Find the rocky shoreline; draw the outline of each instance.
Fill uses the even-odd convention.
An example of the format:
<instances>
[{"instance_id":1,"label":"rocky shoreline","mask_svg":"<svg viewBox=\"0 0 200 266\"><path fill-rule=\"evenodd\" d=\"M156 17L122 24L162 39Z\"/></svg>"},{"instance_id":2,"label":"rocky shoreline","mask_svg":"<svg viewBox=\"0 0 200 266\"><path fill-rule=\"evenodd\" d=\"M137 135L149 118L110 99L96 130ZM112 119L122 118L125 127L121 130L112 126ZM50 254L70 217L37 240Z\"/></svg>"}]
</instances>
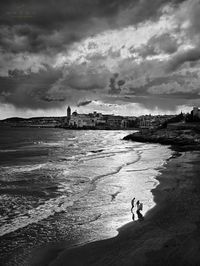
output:
<instances>
[{"instance_id":1,"label":"rocky shoreline","mask_svg":"<svg viewBox=\"0 0 200 266\"><path fill-rule=\"evenodd\" d=\"M200 150L200 133L192 129L184 130L177 130L162 129L158 130L153 130L155 131L149 130L141 130L139 131L126 136L122 139L127 140L129 140L139 142L155 143L159 143L165 145L172 145L175 150L180 150L184 151L189 150Z\"/></svg>"}]
</instances>

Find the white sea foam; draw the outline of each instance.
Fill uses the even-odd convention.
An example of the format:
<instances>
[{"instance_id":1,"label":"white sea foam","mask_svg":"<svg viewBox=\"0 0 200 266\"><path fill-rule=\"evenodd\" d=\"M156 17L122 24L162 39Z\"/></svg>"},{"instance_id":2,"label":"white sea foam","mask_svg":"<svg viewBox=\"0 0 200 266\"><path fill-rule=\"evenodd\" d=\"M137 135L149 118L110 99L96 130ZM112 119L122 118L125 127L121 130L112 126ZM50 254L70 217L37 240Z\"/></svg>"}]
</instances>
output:
<instances>
[{"instance_id":1,"label":"white sea foam","mask_svg":"<svg viewBox=\"0 0 200 266\"><path fill-rule=\"evenodd\" d=\"M68 137L67 140L73 141L77 139L77 137L70 137L72 138Z\"/></svg>"},{"instance_id":2,"label":"white sea foam","mask_svg":"<svg viewBox=\"0 0 200 266\"><path fill-rule=\"evenodd\" d=\"M12 219L9 220L1 226L0 231L0 236L2 236L15 231L19 229L27 226L33 223L36 223L53 215L59 212L66 211L67 207L72 206L73 206L74 201L77 200L77 197L72 197L72 198L65 196L61 196L55 199L54 198L47 201L44 204L40 205L36 208L30 210L26 213L21 214ZM3 221L2 219L1 222Z\"/></svg>"}]
</instances>

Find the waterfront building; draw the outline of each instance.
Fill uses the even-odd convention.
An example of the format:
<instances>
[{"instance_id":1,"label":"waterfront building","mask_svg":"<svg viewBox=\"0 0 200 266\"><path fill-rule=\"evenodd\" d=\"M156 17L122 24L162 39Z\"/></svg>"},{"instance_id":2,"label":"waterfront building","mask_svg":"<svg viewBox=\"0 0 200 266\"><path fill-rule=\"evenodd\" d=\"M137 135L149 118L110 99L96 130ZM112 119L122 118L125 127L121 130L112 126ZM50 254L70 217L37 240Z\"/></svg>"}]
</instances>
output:
<instances>
[{"instance_id":1,"label":"waterfront building","mask_svg":"<svg viewBox=\"0 0 200 266\"><path fill-rule=\"evenodd\" d=\"M78 114L75 110L71 115L71 110L69 106L68 108L67 117L68 121L67 123L67 127L72 128L81 128L110 129L124 129L132 127L135 125L136 118L134 117L127 117L111 115L104 115L100 113L95 112L87 114Z\"/></svg>"},{"instance_id":2,"label":"waterfront building","mask_svg":"<svg viewBox=\"0 0 200 266\"><path fill-rule=\"evenodd\" d=\"M147 115L148 116L141 116L139 119L139 127L143 128L147 128L145 127L149 128L151 125L151 123L152 117Z\"/></svg>"},{"instance_id":3,"label":"waterfront building","mask_svg":"<svg viewBox=\"0 0 200 266\"><path fill-rule=\"evenodd\" d=\"M121 128L126 129L124 128L128 128L128 122L130 122L126 119L123 119L121 122Z\"/></svg>"},{"instance_id":4,"label":"waterfront building","mask_svg":"<svg viewBox=\"0 0 200 266\"><path fill-rule=\"evenodd\" d=\"M193 107L193 112L192 110L193 118L199 118L200 120L200 109L197 107Z\"/></svg>"},{"instance_id":5,"label":"waterfront building","mask_svg":"<svg viewBox=\"0 0 200 266\"><path fill-rule=\"evenodd\" d=\"M137 127L137 118L135 117L124 117L122 121L122 128L125 129L129 128L133 128Z\"/></svg>"},{"instance_id":6,"label":"waterfront building","mask_svg":"<svg viewBox=\"0 0 200 266\"><path fill-rule=\"evenodd\" d=\"M79 114L75 111L76 112L73 112L71 117L69 121L69 125L70 127L81 128L88 127L92 128L90 127L95 127L95 120L93 118L86 114Z\"/></svg>"},{"instance_id":7,"label":"waterfront building","mask_svg":"<svg viewBox=\"0 0 200 266\"><path fill-rule=\"evenodd\" d=\"M104 118L106 122L106 126L113 129L120 128L122 128L122 123L123 117L121 116L108 115L104 115Z\"/></svg>"}]
</instances>

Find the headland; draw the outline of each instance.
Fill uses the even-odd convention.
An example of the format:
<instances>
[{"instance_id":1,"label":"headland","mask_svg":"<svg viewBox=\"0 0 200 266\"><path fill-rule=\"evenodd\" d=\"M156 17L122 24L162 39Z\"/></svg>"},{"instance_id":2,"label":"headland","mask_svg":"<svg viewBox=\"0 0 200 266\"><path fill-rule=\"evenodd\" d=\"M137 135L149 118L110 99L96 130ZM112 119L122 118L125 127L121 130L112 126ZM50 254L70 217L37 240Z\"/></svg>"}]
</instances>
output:
<instances>
[{"instance_id":1,"label":"headland","mask_svg":"<svg viewBox=\"0 0 200 266\"><path fill-rule=\"evenodd\" d=\"M187 123L189 124L176 124L168 125L168 127L163 129L149 130L151 129L141 129L138 131L125 137L124 136L124 140L130 140L138 142L155 143L159 143L165 145L172 145L174 149L183 150L200 150L200 131L199 122L197 125Z\"/></svg>"}]
</instances>

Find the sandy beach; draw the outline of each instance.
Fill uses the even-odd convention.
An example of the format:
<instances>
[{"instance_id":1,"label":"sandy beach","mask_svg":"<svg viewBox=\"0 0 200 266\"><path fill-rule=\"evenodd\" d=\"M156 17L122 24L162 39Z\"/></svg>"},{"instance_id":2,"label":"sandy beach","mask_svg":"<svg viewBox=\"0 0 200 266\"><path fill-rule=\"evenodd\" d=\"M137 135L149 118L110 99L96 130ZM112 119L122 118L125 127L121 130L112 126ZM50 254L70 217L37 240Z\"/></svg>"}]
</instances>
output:
<instances>
[{"instance_id":1,"label":"sandy beach","mask_svg":"<svg viewBox=\"0 0 200 266\"><path fill-rule=\"evenodd\" d=\"M55 247L50 247L36 254L31 260L31 265L49 265L53 266L72 265L165 265L200 265L200 229L199 225L200 215L199 205L200 201L200 181L199 177L200 167L200 151L187 151L185 152L176 152L174 156L170 159L158 179L160 183L152 192L157 205L145 215L144 221L140 221L131 222L118 229L119 235L110 239L91 243L81 246L69 249L63 244L59 244Z\"/></svg>"}]
</instances>

